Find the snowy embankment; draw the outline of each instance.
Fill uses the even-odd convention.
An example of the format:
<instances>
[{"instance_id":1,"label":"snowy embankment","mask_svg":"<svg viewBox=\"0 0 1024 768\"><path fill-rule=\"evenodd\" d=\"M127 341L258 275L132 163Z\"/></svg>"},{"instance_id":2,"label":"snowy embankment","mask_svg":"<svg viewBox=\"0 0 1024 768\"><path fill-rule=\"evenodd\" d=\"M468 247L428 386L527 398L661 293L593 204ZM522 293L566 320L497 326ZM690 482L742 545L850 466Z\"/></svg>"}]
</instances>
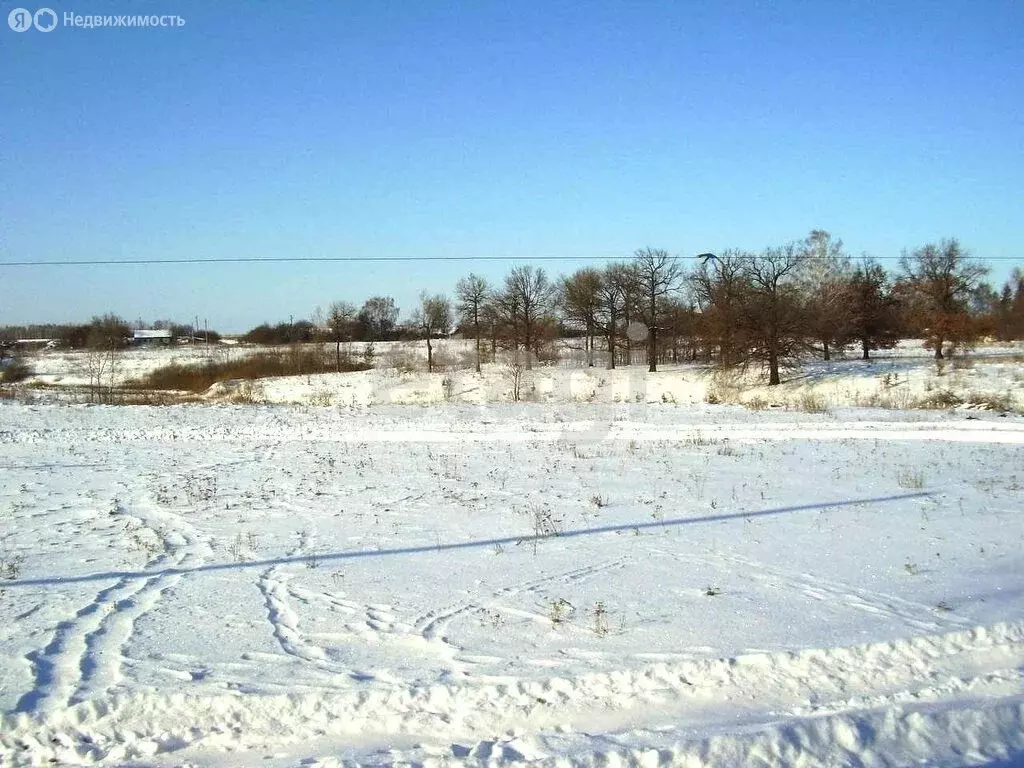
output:
<instances>
[{"instance_id":1,"label":"snowy embankment","mask_svg":"<svg viewBox=\"0 0 1024 768\"><path fill-rule=\"evenodd\" d=\"M812 361L787 374L781 387L766 387L754 376L721 376L701 365L662 365L657 374L649 374L642 363L608 370L600 365L587 368L582 351L565 347L558 365L540 365L521 374L520 389L522 400L543 403L645 403L690 404L712 402L745 404L753 408L784 407L813 411L846 406L870 406L894 409L963 407L1024 412L1024 344L983 344L968 355L937 364L919 341L904 341L896 349L875 352L872 362L849 358L830 362ZM426 374L425 345L419 341L375 344L375 370L355 373L303 375L246 382L234 381L214 385L204 396L211 402L229 401L244 392L246 401L323 406L462 403L503 403L513 400L512 376L502 363L484 365L481 375L472 370L472 342L455 340L436 342L438 361L443 364L436 373ZM116 384L141 377L168 363L186 366L237 359L264 350L259 347L197 347L128 350L119 357L114 375ZM44 385L59 393L62 387L82 387L89 383L85 354L47 350L29 362L36 375L28 382ZM353 343L346 353L360 359L364 345Z\"/></svg>"},{"instance_id":2,"label":"snowy embankment","mask_svg":"<svg viewBox=\"0 0 1024 768\"><path fill-rule=\"evenodd\" d=\"M352 408L202 405L165 407L31 406L1 403L0 650L0 765L134 765L547 764L854 765L967 765L1024 758L1024 519L1024 418L982 413L912 413L865 409L809 414L723 406L522 404Z\"/></svg>"},{"instance_id":3,"label":"snowy embankment","mask_svg":"<svg viewBox=\"0 0 1024 768\"><path fill-rule=\"evenodd\" d=\"M650 374L643 363L609 370L585 365L581 353L566 350L559 365L539 365L522 372L519 387L522 400L541 403L656 403L671 404L736 403L759 409L774 407L817 410L849 406L883 407L888 409L961 407L1024 412L1024 344L997 344L982 346L969 356L936 363L918 341L905 342L895 349L876 353L873 360L844 359L828 362L812 361L787 374L782 386L766 387L755 370L748 375L721 375L701 364L660 365L658 373ZM404 357L420 353L419 345L402 344L393 353L382 355L376 370L357 373L288 377L261 381L251 393L258 402L321 405L358 405L466 403L482 404L510 402L513 398L513 376L502 363L485 365L480 375L464 367L427 374L424 370L403 372L386 366L401 352ZM214 399L232 396L239 384L212 388L208 396ZM465 356L464 342L451 342Z\"/></svg>"}]
</instances>

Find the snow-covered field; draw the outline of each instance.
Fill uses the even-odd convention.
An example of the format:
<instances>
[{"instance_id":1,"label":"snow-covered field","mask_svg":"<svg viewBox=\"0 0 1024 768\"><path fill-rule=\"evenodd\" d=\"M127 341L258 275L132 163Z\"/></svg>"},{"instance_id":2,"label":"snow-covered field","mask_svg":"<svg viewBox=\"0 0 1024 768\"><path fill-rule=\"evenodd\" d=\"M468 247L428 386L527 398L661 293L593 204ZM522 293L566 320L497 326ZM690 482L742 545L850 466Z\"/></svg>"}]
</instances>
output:
<instances>
[{"instance_id":1,"label":"snow-covered field","mask_svg":"<svg viewBox=\"0 0 1024 768\"><path fill-rule=\"evenodd\" d=\"M448 764L939 765L1017 764L1024 750L1024 347L995 344L937 367L917 342L907 342L867 364L854 360L809 364L777 388L722 378L697 365L587 369L578 351L523 375L521 403L510 403L512 382L505 366L404 373L424 353L423 344L378 345L377 370L214 385L201 404L164 407L73 406L87 378L81 353L46 351L32 360L36 382L0 405L0 711L0 765L235 765ZM129 350L118 363L123 381L172 361L191 365L250 353L249 347ZM440 342L441 362L467 361L467 342ZM261 405L225 405L242 388ZM942 410L907 410L906 405L953 403Z\"/></svg>"},{"instance_id":2,"label":"snow-covered field","mask_svg":"<svg viewBox=\"0 0 1024 768\"><path fill-rule=\"evenodd\" d=\"M682 406L647 395L637 402L397 405L354 407L193 405L141 407L0 404L0 709L0 765L274 766L354 764L737 765L1011 765L1024 757L1024 418L977 411L924 412L834 408L823 414L702 404Z\"/></svg>"}]
</instances>

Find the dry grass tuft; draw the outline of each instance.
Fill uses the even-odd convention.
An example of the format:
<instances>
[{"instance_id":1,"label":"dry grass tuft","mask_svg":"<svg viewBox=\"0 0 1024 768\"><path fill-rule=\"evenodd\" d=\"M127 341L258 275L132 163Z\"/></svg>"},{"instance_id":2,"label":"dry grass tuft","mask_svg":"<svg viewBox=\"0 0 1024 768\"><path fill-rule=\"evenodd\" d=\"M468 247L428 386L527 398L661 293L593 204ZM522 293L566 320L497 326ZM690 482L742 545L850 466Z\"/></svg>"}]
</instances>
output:
<instances>
[{"instance_id":1,"label":"dry grass tuft","mask_svg":"<svg viewBox=\"0 0 1024 768\"><path fill-rule=\"evenodd\" d=\"M797 410L809 413L826 413L829 409L829 404L821 394L813 392L804 392L798 398L795 404Z\"/></svg>"}]
</instances>

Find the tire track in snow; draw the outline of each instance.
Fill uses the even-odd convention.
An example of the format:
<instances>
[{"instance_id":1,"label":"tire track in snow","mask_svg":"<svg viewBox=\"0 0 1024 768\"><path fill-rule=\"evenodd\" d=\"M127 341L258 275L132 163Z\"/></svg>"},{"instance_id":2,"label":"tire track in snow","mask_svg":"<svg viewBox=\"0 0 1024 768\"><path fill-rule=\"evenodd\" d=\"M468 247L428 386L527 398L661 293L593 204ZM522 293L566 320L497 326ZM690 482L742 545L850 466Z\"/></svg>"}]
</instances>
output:
<instances>
[{"instance_id":1,"label":"tire track in snow","mask_svg":"<svg viewBox=\"0 0 1024 768\"><path fill-rule=\"evenodd\" d=\"M364 679L366 675L338 664L331 659L326 649L313 643L301 630L299 616L291 601L319 600L347 614L360 614L365 625L377 640L389 639L406 643L410 649L429 651L441 657L450 667L449 672L465 671L457 656L463 649L450 641L446 634L451 622L458 617L479 609L488 601L466 601L427 611L407 624L396 619L389 606L377 604L363 604L291 585L289 576L274 565L261 575L258 585L263 595L275 639L286 654L328 672ZM491 593L492 600L534 590L553 582L572 582L588 578L607 570L622 567L623 558L616 558L605 563L573 569L497 590ZM303 539L299 546L290 553L289 557L300 556L308 550L308 539ZM360 632L353 632L353 637L358 638Z\"/></svg>"},{"instance_id":2,"label":"tire track in snow","mask_svg":"<svg viewBox=\"0 0 1024 768\"><path fill-rule=\"evenodd\" d=\"M315 664L335 672L346 672L330 663L322 649L306 642L299 630L299 617L292 609L289 601L288 576L279 573L279 568L275 566L263 572L258 581L258 586L264 597L269 621L275 638L285 653L306 662Z\"/></svg>"},{"instance_id":3,"label":"tire track in snow","mask_svg":"<svg viewBox=\"0 0 1024 768\"><path fill-rule=\"evenodd\" d=\"M325 604L330 611L359 618L365 629L360 630L349 628L354 637L367 631L379 634L401 636L410 634L412 627L398 620L392 612L391 606L383 604L367 604L354 601L329 592L320 592L293 585L288 581L287 586L288 596L303 604L318 602Z\"/></svg>"},{"instance_id":4,"label":"tire track in snow","mask_svg":"<svg viewBox=\"0 0 1024 768\"><path fill-rule=\"evenodd\" d=\"M111 621L110 616L121 606L135 605L134 599L158 581L157 577L140 583L138 579L121 579L111 586L99 591L87 606L79 610L72 619L60 622L55 629L53 638L43 649L29 653L26 657L33 669L34 687L19 699L15 707L16 711L29 712L40 710L50 711L69 706L87 675L92 675L99 662L96 657L95 637L103 634Z\"/></svg>"},{"instance_id":5,"label":"tire track in snow","mask_svg":"<svg viewBox=\"0 0 1024 768\"><path fill-rule=\"evenodd\" d=\"M159 540L162 554L148 564L149 568L173 571L150 579L133 595L114 604L108 617L97 629L86 637L86 651L81 664L81 679L70 701L81 701L110 688L122 679L121 671L126 655L126 649L134 634L137 623L146 613L156 608L163 595L184 577L185 573L173 573L174 569L189 570L205 563L212 551L208 540L200 536L192 525L180 515L169 511L153 509L145 513L145 517L126 515L154 534Z\"/></svg>"},{"instance_id":6,"label":"tire track in snow","mask_svg":"<svg viewBox=\"0 0 1024 768\"><path fill-rule=\"evenodd\" d=\"M447 646L457 652L463 650L449 641L446 634L451 623L456 618L484 607L492 600L512 597L525 592L533 592L552 583L570 583L587 579L605 571L623 567L624 558L619 557L602 563L568 570L560 573L549 575L496 590L490 594L490 600L483 601L479 600L456 603L426 612L413 621L413 625L423 638L429 642Z\"/></svg>"},{"instance_id":7,"label":"tire track in snow","mask_svg":"<svg viewBox=\"0 0 1024 768\"><path fill-rule=\"evenodd\" d=\"M160 543L161 553L147 562L147 568L165 573L144 579L124 578L98 592L88 605L78 611L72 619L60 622L55 629L53 638L43 649L29 653L26 657L33 669L34 687L20 698L16 706L17 711L51 710L72 705L107 692L121 680L126 645L130 642L137 620L158 605L161 596L185 575L165 572L193 567L205 562L201 551L210 549L179 516L166 513L159 514L166 524L156 529L150 520L131 514L115 500L111 513L126 521L126 525L150 532Z\"/></svg>"},{"instance_id":8,"label":"tire track in snow","mask_svg":"<svg viewBox=\"0 0 1024 768\"><path fill-rule=\"evenodd\" d=\"M300 629L300 617L292 606L291 598L301 599L299 588L293 588L289 583L291 577L278 564L263 570L257 581L257 586L263 596L273 635L284 653L293 658L335 676L344 676L359 680L363 675L330 659L325 649L308 640ZM287 554L289 558L299 557L309 552L311 536L307 531L303 531L298 545ZM335 603L341 607L345 604Z\"/></svg>"}]
</instances>

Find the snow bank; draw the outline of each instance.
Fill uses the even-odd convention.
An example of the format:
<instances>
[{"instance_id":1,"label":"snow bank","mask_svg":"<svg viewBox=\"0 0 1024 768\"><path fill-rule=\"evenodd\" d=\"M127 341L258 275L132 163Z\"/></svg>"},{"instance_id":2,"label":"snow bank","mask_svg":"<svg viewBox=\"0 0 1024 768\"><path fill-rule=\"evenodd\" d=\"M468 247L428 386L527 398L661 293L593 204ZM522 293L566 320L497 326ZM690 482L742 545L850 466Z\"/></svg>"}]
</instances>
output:
<instances>
[{"instance_id":1,"label":"snow bank","mask_svg":"<svg viewBox=\"0 0 1024 768\"><path fill-rule=\"evenodd\" d=\"M84 703L47 717L8 716L0 720L0 755L13 764L91 765L222 747L245 750L283 749L315 739L401 740L404 735L436 742L445 735L456 740L451 745L419 748L390 758L440 764L523 759L542 764L605 765L615 761L660 765L832 765L995 760L1024 750L1024 694L993 703L979 700L988 692L1020 688L1024 674L1024 622L895 642L650 666L642 670L539 681L397 688L374 695L164 696L142 693ZM708 706L733 710L734 723L717 723L712 736L694 737L689 721L705 719ZM609 731L598 749L577 737L596 719ZM509 731L510 725L516 736L464 745L457 740L467 734ZM814 703L796 710L780 724L776 709L809 699ZM637 728L638 721L669 726ZM970 678L955 674L970 667Z\"/></svg>"}]
</instances>

